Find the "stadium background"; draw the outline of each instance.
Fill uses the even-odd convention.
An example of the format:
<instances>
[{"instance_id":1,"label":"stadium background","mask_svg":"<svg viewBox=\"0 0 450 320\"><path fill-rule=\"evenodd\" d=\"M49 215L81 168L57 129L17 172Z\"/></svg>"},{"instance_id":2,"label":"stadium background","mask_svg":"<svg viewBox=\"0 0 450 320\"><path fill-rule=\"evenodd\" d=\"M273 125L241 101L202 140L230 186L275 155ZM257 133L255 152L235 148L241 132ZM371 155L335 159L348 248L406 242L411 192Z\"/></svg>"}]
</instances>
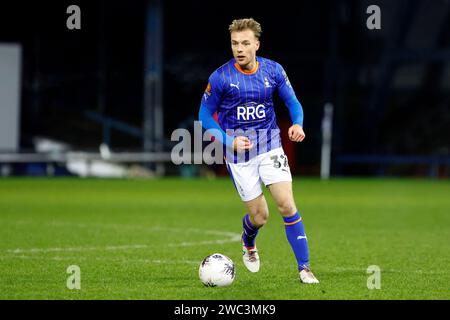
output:
<instances>
[{"instance_id":1,"label":"stadium background","mask_svg":"<svg viewBox=\"0 0 450 320\"><path fill-rule=\"evenodd\" d=\"M5 46L20 48L19 98L15 111L18 126L11 126L10 135L18 134L16 143L0 149L0 299L149 298L150 299L448 299L449 178L450 161L450 2L446 0L279 1L270 3L224 1L20 1L3 2L0 12L0 49ZM244 211L223 166L174 165L163 155L169 153L174 143L169 138L177 127L191 130L209 74L231 57L228 26L234 18L253 17L263 25L260 54L284 65L305 112L306 141L294 146L288 143L290 165L295 173L294 190L303 211L315 269L322 283L320 288L300 288L292 271L292 257L273 203L269 202L272 219L259 238L264 266L258 282L243 270L239 248L240 220ZM238 264L238 279L229 290L205 291L196 276L198 261L214 250L228 254ZM334 106L330 182L320 181L322 122L326 102ZM68 264L80 264L83 271L83 289L76 293L65 288ZM367 290L367 265L377 264L383 268L383 290ZM370 30L366 26L368 5L377 4L381 8L381 30ZM74 3L81 8L81 30L68 30L66 8ZM276 114L283 128L289 124L287 110L278 99ZM143 177L148 179L78 179L77 177ZM12 92L0 91L0 106L4 108ZM4 124L16 123L13 114L2 113ZM10 75L0 74L2 86L10 81ZM152 154L162 154L159 163L152 160ZM174 240L170 235L173 232L183 237Z\"/></svg>"},{"instance_id":2,"label":"stadium background","mask_svg":"<svg viewBox=\"0 0 450 320\"><path fill-rule=\"evenodd\" d=\"M10 43L19 43L22 48L22 60L19 138L16 151L36 151L35 137L45 137L69 144L71 149L97 151L100 144L105 141L112 151L171 151L170 135L176 128L187 127L196 119L200 100L210 73L230 58L228 25L233 18L251 16L260 21L263 27L262 45L258 54L277 60L285 67L305 111L305 130L308 136L303 144L295 147L295 159L290 160L295 173L318 176L320 167L321 127L324 103L331 102L334 106L331 175L408 175L448 177L450 134L449 105L450 75L449 56L449 23L448 1L430 1L376 1L382 8L382 30L369 30L366 25L368 1L303 1L296 4L270 5L240 4L237 9L226 1L213 4L207 1L113 1L80 1L82 20L81 30L68 30L66 26L68 1L44 1L28 4L8 1L2 11L0 41ZM160 134L143 130L145 123L153 126L152 111L161 104L163 126ZM161 95L157 100L147 96L145 78L156 78L154 86ZM286 109L278 99L277 118L286 126L289 120ZM12 171L17 174L39 173L17 164ZM166 163L166 174L179 174L181 170ZM111 119L115 121L110 130L105 129Z\"/></svg>"}]
</instances>

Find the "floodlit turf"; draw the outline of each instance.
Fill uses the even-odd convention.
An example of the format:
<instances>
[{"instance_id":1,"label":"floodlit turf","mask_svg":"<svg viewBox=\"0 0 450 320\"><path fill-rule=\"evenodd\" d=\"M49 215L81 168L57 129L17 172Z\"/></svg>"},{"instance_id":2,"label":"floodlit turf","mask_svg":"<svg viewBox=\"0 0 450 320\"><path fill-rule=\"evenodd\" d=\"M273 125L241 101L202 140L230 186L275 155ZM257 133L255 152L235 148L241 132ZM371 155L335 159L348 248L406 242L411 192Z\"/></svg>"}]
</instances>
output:
<instances>
[{"instance_id":1,"label":"floodlit turf","mask_svg":"<svg viewBox=\"0 0 450 320\"><path fill-rule=\"evenodd\" d=\"M0 299L450 299L450 182L407 179L340 179L324 182L314 179L297 179L293 182L296 201L302 213L309 242L312 268L321 283L317 285L301 285L298 278L294 256L286 239L282 220L266 190L271 215L268 223L260 232L257 241L262 261L260 273L250 274L243 265L239 238L244 208L229 179L205 180L162 179L157 180L34 179L0 179ZM198 265L205 256L218 251L232 258L237 267L236 279L229 288L206 288L198 280ZM78 265L81 270L81 290L70 290L65 286L69 275L66 271L69 265ZM375 264L381 268L381 289L368 290L367 285L367 267Z\"/></svg>"}]
</instances>

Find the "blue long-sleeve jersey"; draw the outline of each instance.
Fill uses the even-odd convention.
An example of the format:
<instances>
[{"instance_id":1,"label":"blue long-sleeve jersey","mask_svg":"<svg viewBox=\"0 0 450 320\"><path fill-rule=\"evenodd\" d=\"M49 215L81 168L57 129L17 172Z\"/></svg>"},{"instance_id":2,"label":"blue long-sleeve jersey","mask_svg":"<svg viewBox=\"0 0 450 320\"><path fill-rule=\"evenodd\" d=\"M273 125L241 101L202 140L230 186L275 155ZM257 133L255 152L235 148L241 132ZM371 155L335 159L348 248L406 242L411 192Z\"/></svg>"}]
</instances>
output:
<instances>
[{"instance_id":1,"label":"blue long-sleeve jersey","mask_svg":"<svg viewBox=\"0 0 450 320\"><path fill-rule=\"evenodd\" d=\"M243 71L233 58L213 72L209 78L209 81L201 102L199 117L205 129L219 129L223 136L215 137L225 144L230 144L234 136L243 135L247 136L258 150L257 154L281 147L281 140L275 114L273 99L273 95L276 90L289 110L292 123L303 126L303 109L282 66L275 61L257 56L254 71ZM212 116L217 111L220 124L216 123Z\"/></svg>"}]
</instances>

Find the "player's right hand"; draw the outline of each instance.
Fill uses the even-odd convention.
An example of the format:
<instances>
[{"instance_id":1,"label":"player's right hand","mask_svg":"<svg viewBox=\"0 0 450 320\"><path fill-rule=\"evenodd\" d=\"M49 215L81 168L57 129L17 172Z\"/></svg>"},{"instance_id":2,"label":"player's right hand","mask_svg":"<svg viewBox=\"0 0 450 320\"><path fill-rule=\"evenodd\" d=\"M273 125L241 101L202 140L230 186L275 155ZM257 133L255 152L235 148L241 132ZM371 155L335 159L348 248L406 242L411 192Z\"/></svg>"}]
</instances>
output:
<instances>
[{"instance_id":1,"label":"player's right hand","mask_svg":"<svg viewBox=\"0 0 450 320\"><path fill-rule=\"evenodd\" d=\"M243 136L238 136L234 138L233 142L233 146L234 150L238 152L242 152L246 150L250 150L253 146L253 143L247 137Z\"/></svg>"}]
</instances>

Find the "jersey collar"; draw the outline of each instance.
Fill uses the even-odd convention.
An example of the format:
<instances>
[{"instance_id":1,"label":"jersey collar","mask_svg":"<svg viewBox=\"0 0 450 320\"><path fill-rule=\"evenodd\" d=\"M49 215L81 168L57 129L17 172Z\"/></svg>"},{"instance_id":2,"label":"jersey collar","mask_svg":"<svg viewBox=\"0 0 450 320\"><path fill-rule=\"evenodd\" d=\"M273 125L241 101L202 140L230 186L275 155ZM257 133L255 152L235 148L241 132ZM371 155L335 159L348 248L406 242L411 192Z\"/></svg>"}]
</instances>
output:
<instances>
[{"instance_id":1,"label":"jersey collar","mask_svg":"<svg viewBox=\"0 0 450 320\"><path fill-rule=\"evenodd\" d=\"M257 72L259 66L259 62L257 61L256 60L256 65L254 69L249 71L245 70L242 69L236 61L234 64L234 65L237 69L240 72L244 74L251 75L249 74L253 74Z\"/></svg>"}]
</instances>

